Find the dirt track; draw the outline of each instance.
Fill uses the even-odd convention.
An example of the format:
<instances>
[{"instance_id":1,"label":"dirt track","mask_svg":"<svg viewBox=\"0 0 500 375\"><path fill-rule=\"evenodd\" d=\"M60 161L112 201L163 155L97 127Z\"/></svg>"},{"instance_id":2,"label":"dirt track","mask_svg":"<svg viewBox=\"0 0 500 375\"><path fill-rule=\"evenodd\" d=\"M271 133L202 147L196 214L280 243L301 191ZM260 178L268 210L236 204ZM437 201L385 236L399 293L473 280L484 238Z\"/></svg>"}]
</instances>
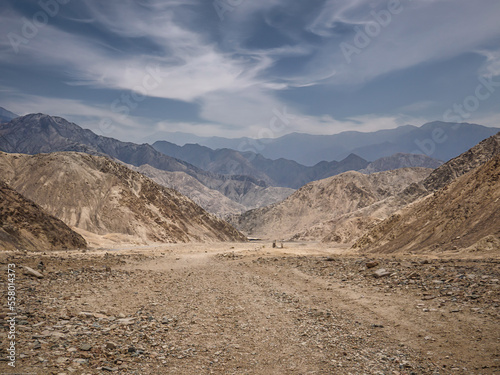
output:
<instances>
[{"instance_id":1,"label":"dirt track","mask_svg":"<svg viewBox=\"0 0 500 375\"><path fill-rule=\"evenodd\" d=\"M407 258L382 258L376 268L366 269L367 258L357 255L342 255L343 249L331 249L315 244L286 244L284 249L270 249L270 244L253 244L175 245L158 248L142 248L115 251L71 252L52 255L10 253L2 255L2 282L5 282L6 263L35 267L43 259L45 276L42 280L19 275L17 290L20 316L16 372L29 371L38 374L94 374L98 373L145 374L491 374L500 372L499 341L499 287L500 265L496 260ZM378 267L391 271L391 276L378 279L371 275ZM0 373L12 373L6 362L0 362ZM3 351L7 341L3 333L1 345Z\"/></svg>"}]
</instances>

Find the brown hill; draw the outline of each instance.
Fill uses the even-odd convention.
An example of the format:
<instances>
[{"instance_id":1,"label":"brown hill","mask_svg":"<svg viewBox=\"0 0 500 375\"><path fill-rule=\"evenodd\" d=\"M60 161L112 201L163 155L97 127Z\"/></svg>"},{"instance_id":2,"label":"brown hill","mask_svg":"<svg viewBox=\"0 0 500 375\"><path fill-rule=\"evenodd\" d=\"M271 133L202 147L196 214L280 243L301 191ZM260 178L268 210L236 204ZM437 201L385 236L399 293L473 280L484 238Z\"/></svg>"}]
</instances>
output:
<instances>
[{"instance_id":1,"label":"brown hill","mask_svg":"<svg viewBox=\"0 0 500 375\"><path fill-rule=\"evenodd\" d=\"M83 237L72 230L64 223L60 220L50 215L32 201L27 199L12 189L4 182L0 180L0 250L8 250L23 249L35 251L86 248L87 244Z\"/></svg>"},{"instance_id":2,"label":"brown hill","mask_svg":"<svg viewBox=\"0 0 500 375\"><path fill-rule=\"evenodd\" d=\"M0 173L12 187L41 206L47 211L70 225L85 231L101 235L117 233L146 242L232 241L244 240L244 236L224 221L211 215L198 206L188 198L173 190L160 186L145 176L107 158L74 152L60 152L51 154L25 155L0 153Z\"/></svg>"},{"instance_id":3,"label":"brown hill","mask_svg":"<svg viewBox=\"0 0 500 375\"><path fill-rule=\"evenodd\" d=\"M498 155L482 166L460 177L450 184L435 193L415 202L387 219L357 241L354 247L376 252L388 253L393 252L422 252L432 250L448 250L456 248L474 248L478 246L484 248L487 243L497 244L490 248L497 251L500 238L500 155Z\"/></svg>"},{"instance_id":4,"label":"brown hill","mask_svg":"<svg viewBox=\"0 0 500 375\"><path fill-rule=\"evenodd\" d=\"M235 219L235 226L248 235L267 238L284 239L291 238L305 240L321 239L332 232L334 226L339 224L338 219L342 218L349 221L352 219L349 214L369 207L385 200L404 190L408 184L419 181L428 176L431 170L423 168L406 168L366 175L354 171L348 172L322 180L309 183L280 203L247 212ZM382 204L371 212L374 215L363 222L360 231L379 217L383 218L401 206L391 208L391 212L386 212L386 206Z\"/></svg>"}]
</instances>

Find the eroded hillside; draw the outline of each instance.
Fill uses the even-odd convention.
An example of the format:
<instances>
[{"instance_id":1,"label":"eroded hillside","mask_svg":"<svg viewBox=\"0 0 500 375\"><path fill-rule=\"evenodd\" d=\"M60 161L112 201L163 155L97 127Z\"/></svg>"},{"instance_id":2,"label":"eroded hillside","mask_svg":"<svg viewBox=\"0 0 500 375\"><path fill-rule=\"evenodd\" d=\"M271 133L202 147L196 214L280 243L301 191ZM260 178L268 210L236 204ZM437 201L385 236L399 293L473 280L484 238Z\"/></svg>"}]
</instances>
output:
<instances>
[{"instance_id":1,"label":"eroded hillside","mask_svg":"<svg viewBox=\"0 0 500 375\"><path fill-rule=\"evenodd\" d=\"M243 236L226 222L208 213L189 199L177 192L159 185L146 177L104 157L72 152L30 155L0 153L0 172L12 187L41 206L48 212L57 217L69 225L94 234L101 235L120 234L126 236L128 241L135 240L142 242L171 242L243 240Z\"/></svg>"},{"instance_id":2,"label":"eroded hillside","mask_svg":"<svg viewBox=\"0 0 500 375\"><path fill-rule=\"evenodd\" d=\"M38 251L39 250L74 249L83 249L88 246L84 238L70 228L60 220L50 215L37 205L12 189L4 182L0 180L0 250L12 250L17 249Z\"/></svg>"}]
</instances>

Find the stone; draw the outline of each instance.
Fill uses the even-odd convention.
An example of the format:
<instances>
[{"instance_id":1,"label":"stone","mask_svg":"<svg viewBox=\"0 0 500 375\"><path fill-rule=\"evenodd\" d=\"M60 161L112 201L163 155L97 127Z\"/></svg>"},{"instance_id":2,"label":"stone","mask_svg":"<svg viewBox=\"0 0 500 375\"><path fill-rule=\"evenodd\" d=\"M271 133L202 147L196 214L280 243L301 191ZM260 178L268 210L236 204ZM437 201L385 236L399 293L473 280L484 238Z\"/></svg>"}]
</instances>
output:
<instances>
[{"instance_id":1,"label":"stone","mask_svg":"<svg viewBox=\"0 0 500 375\"><path fill-rule=\"evenodd\" d=\"M84 318L92 318L94 314L89 312L81 312L77 315Z\"/></svg>"},{"instance_id":2,"label":"stone","mask_svg":"<svg viewBox=\"0 0 500 375\"><path fill-rule=\"evenodd\" d=\"M99 319L108 319L108 316L101 313L95 313L93 314L92 314L94 318Z\"/></svg>"},{"instance_id":3,"label":"stone","mask_svg":"<svg viewBox=\"0 0 500 375\"><path fill-rule=\"evenodd\" d=\"M113 368L105 366L104 365L101 369L104 371L113 372L118 371L118 368Z\"/></svg>"},{"instance_id":4,"label":"stone","mask_svg":"<svg viewBox=\"0 0 500 375\"><path fill-rule=\"evenodd\" d=\"M79 346L79 348L80 350L85 351L89 351L93 348L92 347L91 345L87 343L84 343Z\"/></svg>"},{"instance_id":5,"label":"stone","mask_svg":"<svg viewBox=\"0 0 500 375\"><path fill-rule=\"evenodd\" d=\"M371 261L366 263L366 267L369 269L373 268L379 265L380 264L376 261Z\"/></svg>"},{"instance_id":6,"label":"stone","mask_svg":"<svg viewBox=\"0 0 500 375\"><path fill-rule=\"evenodd\" d=\"M23 266L24 272L24 274L35 277L40 279L45 277L44 276L44 275L37 271L29 267L25 266Z\"/></svg>"},{"instance_id":7,"label":"stone","mask_svg":"<svg viewBox=\"0 0 500 375\"><path fill-rule=\"evenodd\" d=\"M117 349L117 345L115 343L111 342L107 342L106 345L106 349L111 350L115 350Z\"/></svg>"},{"instance_id":8,"label":"stone","mask_svg":"<svg viewBox=\"0 0 500 375\"><path fill-rule=\"evenodd\" d=\"M391 273L385 269L381 268L381 269L376 270L373 274L374 277L379 278L385 277L390 275Z\"/></svg>"},{"instance_id":9,"label":"stone","mask_svg":"<svg viewBox=\"0 0 500 375\"><path fill-rule=\"evenodd\" d=\"M120 318L122 319L118 319L117 322L122 325L131 325L135 323L135 318Z\"/></svg>"}]
</instances>

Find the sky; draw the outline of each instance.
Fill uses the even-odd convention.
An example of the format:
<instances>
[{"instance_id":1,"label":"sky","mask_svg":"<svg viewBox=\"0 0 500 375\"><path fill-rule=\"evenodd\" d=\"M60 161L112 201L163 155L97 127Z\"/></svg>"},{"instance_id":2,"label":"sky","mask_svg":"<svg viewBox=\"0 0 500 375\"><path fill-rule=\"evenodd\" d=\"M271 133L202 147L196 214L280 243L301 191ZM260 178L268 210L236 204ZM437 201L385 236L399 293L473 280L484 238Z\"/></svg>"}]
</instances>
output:
<instances>
[{"instance_id":1,"label":"sky","mask_svg":"<svg viewBox=\"0 0 500 375\"><path fill-rule=\"evenodd\" d=\"M3 0L0 4L0 106L20 115L39 112L63 117L97 133L127 141L161 140L165 132L183 132L206 136L267 138L291 133L332 134L347 130L372 131L410 124L419 126L430 121L470 122L500 127L500 1L496 0L348 0L64 0Z\"/></svg>"}]
</instances>

